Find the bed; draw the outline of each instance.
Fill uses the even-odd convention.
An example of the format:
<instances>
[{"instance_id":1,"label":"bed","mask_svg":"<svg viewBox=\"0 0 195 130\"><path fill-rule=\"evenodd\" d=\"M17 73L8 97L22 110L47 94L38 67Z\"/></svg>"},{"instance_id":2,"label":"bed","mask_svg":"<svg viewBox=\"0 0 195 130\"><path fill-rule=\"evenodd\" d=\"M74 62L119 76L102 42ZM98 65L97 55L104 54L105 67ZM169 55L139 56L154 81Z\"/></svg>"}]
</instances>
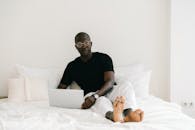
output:
<instances>
[{"instance_id":1,"label":"bed","mask_svg":"<svg viewBox=\"0 0 195 130\"><path fill-rule=\"evenodd\" d=\"M145 111L145 115L144 120L140 123L131 122L129 123L114 123L95 113L90 110L70 109L60 108L54 107L50 107L48 101L37 101L18 103L12 103L7 101L7 99L0 99L0 129L3 130L195 130L195 120L186 115L181 112L181 107L175 104L164 101L159 98L153 96L149 96L146 98L137 98L137 105Z\"/></svg>"},{"instance_id":2,"label":"bed","mask_svg":"<svg viewBox=\"0 0 195 130\"><path fill-rule=\"evenodd\" d=\"M60 79L62 76L63 70L54 69L36 68L32 68L24 66L18 65L16 67L16 71L17 73L16 78L8 80L8 99L0 99L0 130L195 130L195 120L186 115L182 113L180 106L173 103L170 103L149 94L149 87L151 71L145 68L144 65L138 64L120 67L115 69L115 79L119 87L126 82L130 82L132 86L131 92L133 93L129 96L136 97L136 103L138 108L144 110L145 115L143 121L138 123L134 122L124 123L115 123L98 114L94 112L90 109L86 110L76 109L69 109L53 107L49 106L48 99L48 89L56 89L56 87L59 83Z\"/></svg>"}]
</instances>

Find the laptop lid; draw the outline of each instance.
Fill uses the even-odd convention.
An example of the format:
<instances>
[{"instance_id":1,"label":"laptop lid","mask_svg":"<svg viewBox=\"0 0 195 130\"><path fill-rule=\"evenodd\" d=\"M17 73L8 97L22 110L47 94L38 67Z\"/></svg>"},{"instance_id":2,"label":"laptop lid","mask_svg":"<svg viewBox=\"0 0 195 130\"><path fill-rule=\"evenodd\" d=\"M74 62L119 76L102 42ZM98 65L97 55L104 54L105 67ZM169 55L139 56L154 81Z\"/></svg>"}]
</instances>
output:
<instances>
[{"instance_id":1,"label":"laptop lid","mask_svg":"<svg viewBox=\"0 0 195 130\"><path fill-rule=\"evenodd\" d=\"M81 108L81 106L84 101L84 94L83 90L66 89L49 89L49 102L50 106L53 106L67 108L72 108L76 109Z\"/></svg>"}]
</instances>

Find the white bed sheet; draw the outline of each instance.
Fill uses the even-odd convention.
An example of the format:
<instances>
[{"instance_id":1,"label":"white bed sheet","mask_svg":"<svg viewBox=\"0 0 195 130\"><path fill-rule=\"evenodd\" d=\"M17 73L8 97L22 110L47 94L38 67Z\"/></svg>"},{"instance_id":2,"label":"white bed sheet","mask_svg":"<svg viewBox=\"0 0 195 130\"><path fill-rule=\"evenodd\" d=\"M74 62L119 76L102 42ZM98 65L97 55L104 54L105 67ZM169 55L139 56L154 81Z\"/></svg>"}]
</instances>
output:
<instances>
[{"instance_id":1,"label":"white bed sheet","mask_svg":"<svg viewBox=\"0 0 195 130\"><path fill-rule=\"evenodd\" d=\"M49 107L48 102L37 102L15 103L9 103L6 99L0 100L0 130L195 130L195 120L185 115L181 112L181 108L175 104L166 102L160 99L150 95L147 99L137 99L138 106L145 111L145 116L143 122L139 123L132 122L128 123L114 123L95 113L89 110L69 109L59 108L53 107Z\"/></svg>"}]
</instances>

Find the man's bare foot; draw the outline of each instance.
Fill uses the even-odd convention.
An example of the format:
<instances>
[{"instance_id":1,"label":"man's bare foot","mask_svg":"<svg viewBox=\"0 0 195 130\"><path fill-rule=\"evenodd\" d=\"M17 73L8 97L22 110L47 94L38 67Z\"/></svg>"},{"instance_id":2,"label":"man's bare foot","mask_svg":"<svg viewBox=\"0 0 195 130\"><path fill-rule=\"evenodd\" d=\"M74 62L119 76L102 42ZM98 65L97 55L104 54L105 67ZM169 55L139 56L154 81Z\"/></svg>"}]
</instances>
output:
<instances>
[{"instance_id":1,"label":"man's bare foot","mask_svg":"<svg viewBox=\"0 0 195 130\"><path fill-rule=\"evenodd\" d=\"M135 111L129 112L129 114L124 118L124 122L141 122L142 121L144 116L144 112L140 109L136 109Z\"/></svg>"},{"instance_id":2,"label":"man's bare foot","mask_svg":"<svg viewBox=\"0 0 195 130\"><path fill-rule=\"evenodd\" d=\"M114 110L113 113L113 121L116 122L124 122L123 119L123 115L122 117L124 107L125 99L125 97L123 96L119 96L121 97L117 97L114 102L113 105Z\"/></svg>"}]
</instances>

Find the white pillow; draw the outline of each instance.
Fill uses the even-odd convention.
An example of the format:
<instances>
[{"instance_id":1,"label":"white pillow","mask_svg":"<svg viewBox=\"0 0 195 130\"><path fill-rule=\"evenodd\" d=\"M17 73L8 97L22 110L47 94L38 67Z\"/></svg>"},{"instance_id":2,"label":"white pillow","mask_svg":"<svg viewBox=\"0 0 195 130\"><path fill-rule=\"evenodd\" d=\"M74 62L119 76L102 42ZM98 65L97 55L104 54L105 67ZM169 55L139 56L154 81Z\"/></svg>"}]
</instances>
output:
<instances>
[{"instance_id":1,"label":"white pillow","mask_svg":"<svg viewBox=\"0 0 195 130\"><path fill-rule=\"evenodd\" d=\"M80 90L82 88L74 81L67 87L71 89L76 89Z\"/></svg>"},{"instance_id":2,"label":"white pillow","mask_svg":"<svg viewBox=\"0 0 195 130\"><path fill-rule=\"evenodd\" d=\"M145 70L146 70L146 69L145 65L141 64L129 64L131 65L127 65L119 66L115 67L115 73L118 74L128 75L133 73L142 72Z\"/></svg>"},{"instance_id":3,"label":"white pillow","mask_svg":"<svg viewBox=\"0 0 195 130\"><path fill-rule=\"evenodd\" d=\"M29 101L33 101L48 100L48 84L47 80L38 78L35 78L25 77L25 86L26 100Z\"/></svg>"},{"instance_id":4,"label":"white pillow","mask_svg":"<svg viewBox=\"0 0 195 130\"><path fill-rule=\"evenodd\" d=\"M123 82L130 81L132 84L135 92L135 96L138 97L144 98L148 96L149 94L149 87L151 74L151 70L146 70L146 67L145 69L144 65L139 64L136 66L137 65L133 65L133 68L130 64L130 66L121 67L117 68L117 70L115 72L115 79L117 83L122 84Z\"/></svg>"},{"instance_id":5,"label":"white pillow","mask_svg":"<svg viewBox=\"0 0 195 130\"><path fill-rule=\"evenodd\" d=\"M21 102L25 101L26 97L25 96L24 81L24 79L22 78L19 78L15 79L9 79L8 82L8 101L15 102Z\"/></svg>"},{"instance_id":6,"label":"white pillow","mask_svg":"<svg viewBox=\"0 0 195 130\"><path fill-rule=\"evenodd\" d=\"M16 69L17 77L21 77L25 78L27 75L27 77L38 78L44 79L48 81L48 87L51 88L57 88L57 86L58 86L61 79L62 75L64 71L63 69L49 68L51 69L43 68L27 67L26 67L22 65L16 65L15 67Z\"/></svg>"}]
</instances>

